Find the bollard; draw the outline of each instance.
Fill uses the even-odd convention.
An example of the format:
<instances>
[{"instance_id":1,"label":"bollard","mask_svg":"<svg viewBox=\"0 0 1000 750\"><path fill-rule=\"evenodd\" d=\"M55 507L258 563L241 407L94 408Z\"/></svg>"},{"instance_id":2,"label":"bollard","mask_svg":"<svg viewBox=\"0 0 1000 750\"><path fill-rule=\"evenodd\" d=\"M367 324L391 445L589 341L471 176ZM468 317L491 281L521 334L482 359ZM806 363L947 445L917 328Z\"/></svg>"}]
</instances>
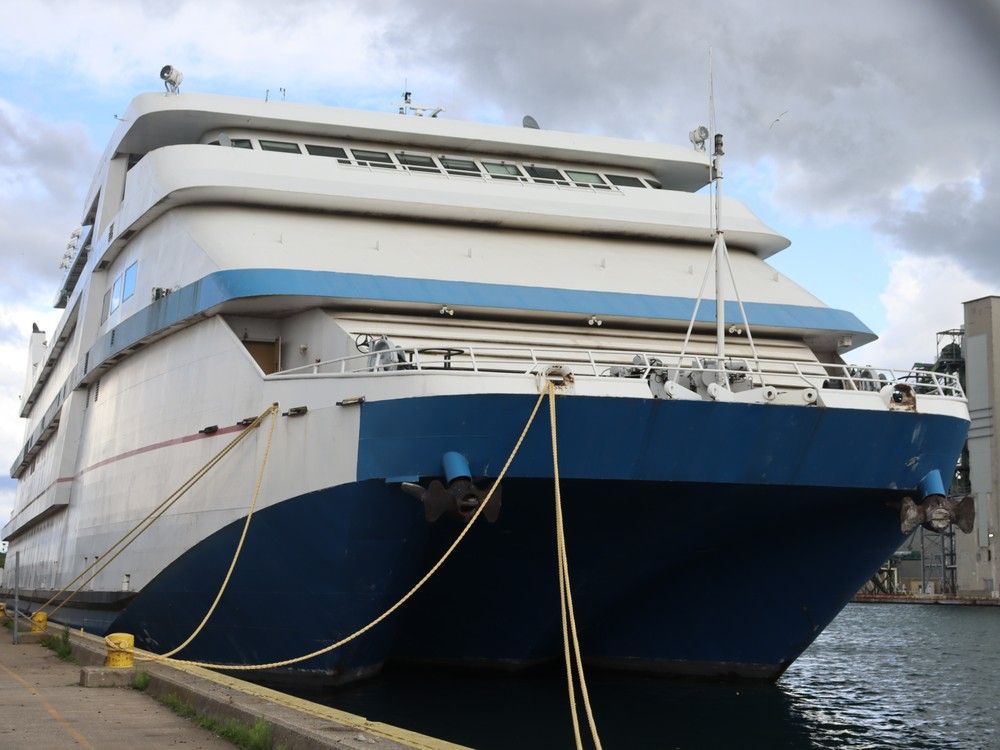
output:
<instances>
[{"instance_id":1,"label":"bollard","mask_svg":"<svg viewBox=\"0 0 1000 750\"><path fill-rule=\"evenodd\" d=\"M133 668L133 659L134 639L133 635L125 633L113 633L106 636L105 639L107 650L105 666L115 668Z\"/></svg>"},{"instance_id":2,"label":"bollard","mask_svg":"<svg viewBox=\"0 0 1000 750\"><path fill-rule=\"evenodd\" d=\"M39 611L31 614L31 632L45 632L47 625L47 613Z\"/></svg>"}]
</instances>

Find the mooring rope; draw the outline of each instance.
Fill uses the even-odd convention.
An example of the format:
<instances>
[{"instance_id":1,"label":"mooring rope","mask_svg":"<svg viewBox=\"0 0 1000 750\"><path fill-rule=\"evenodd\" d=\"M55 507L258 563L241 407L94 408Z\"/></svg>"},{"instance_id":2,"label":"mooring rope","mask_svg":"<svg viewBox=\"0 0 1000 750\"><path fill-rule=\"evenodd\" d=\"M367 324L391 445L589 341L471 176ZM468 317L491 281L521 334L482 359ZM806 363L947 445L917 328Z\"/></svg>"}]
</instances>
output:
<instances>
[{"instance_id":1,"label":"mooring rope","mask_svg":"<svg viewBox=\"0 0 1000 750\"><path fill-rule=\"evenodd\" d=\"M273 437L278 415L277 405L273 405L270 410L272 416L264 452L255 487L241 534L226 574L211 605L198 625L184 641L169 651L157 656L161 658L167 658L179 652L192 642L201 632L215 611L229 583L243 548L250 524L254 514L273 442ZM140 660L148 660L154 657L138 656Z\"/></svg>"},{"instance_id":2,"label":"mooring rope","mask_svg":"<svg viewBox=\"0 0 1000 750\"><path fill-rule=\"evenodd\" d=\"M510 454L489 491L469 520L441 557L417 582L411 589L381 614L361 628L333 643L305 654L278 661L255 664L228 664L179 659L151 654L144 654L142 658L210 669L230 671L255 671L281 668L309 660L333 651L354 640L379 624L391 615L417 593L440 568L464 539L484 510L512 464L536 416L545 395L544 391L539 395L525 425Z\"/></svg>"},{"instance_id":3,"label":"mooring rope","mask_svg":"<svg viewBox=\"0 0 1000 750\"><path fill-rule=\"evenodd\" d=\"M547 388L549 399L555 504L556 536L562 629L568 693L575 743L578 750L583 750L579 719L574 686L574 666L580 685L580 690L592 739L597 750L602 750L584 674L571 590L568 558L566 550L558 459L558 443L556 409L556 392L554 384L549 382Z\"/></svg>"},{"instance_id":4,"label":"mooring rope","mask_svg":"<svg viewBox=\"0 0 1000 750\"><path fill-rule=\"evenodd\" d=\"M260 424L266 415L277 410L277 404L273 404L250 423L231 441L126 533L99 556L75 578L52 595L37 611L42 611L89 573L92 573L46 615L50 617L67 603L99 574L171 507L185 495L188 491ZM122 546L108 558L108 555L120 545Z\"/></svg>"}]
</instances>

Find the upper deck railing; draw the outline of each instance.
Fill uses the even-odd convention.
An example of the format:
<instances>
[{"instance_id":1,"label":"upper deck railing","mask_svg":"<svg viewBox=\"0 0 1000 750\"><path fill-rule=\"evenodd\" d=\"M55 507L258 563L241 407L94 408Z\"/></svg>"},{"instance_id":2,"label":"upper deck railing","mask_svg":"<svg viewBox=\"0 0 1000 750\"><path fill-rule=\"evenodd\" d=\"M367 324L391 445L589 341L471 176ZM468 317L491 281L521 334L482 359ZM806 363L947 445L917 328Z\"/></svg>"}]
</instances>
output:
<instances>
[{"instance_id":1,"label":"upper deck railing","mask_svg":"<svg viewBox=\"0 0 1000 750\"><path fill-rule=\"evenodd\" d=\"M365 374L383 376L427 372L438 374L504 374L543 375L556 366L576 378L622 378L645 379L655 375L684 384L701 376L703 383L716 382L731 390L770 386L782 388L828 388L853 391L879 391L887 385L906 384L917 394L928 394L964 400L965 395L957 375L920 370L903 370L843 364L733 357L725 359L721 368L713 358L647 352L539 347L510 347L475 344L443 344L429 347L391 347L318 362L273 373L268 379L353 376Z\"/></svg>"}]
</instances>

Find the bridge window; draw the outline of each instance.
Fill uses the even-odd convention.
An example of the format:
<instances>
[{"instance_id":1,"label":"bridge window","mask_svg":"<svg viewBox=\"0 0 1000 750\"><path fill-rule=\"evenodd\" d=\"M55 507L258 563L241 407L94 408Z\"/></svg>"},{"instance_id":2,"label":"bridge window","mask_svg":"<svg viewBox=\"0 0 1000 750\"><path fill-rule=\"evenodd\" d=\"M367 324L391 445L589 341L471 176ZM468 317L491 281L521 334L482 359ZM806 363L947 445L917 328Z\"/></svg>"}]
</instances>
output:
<instances>
[{"instance_id":1,"label":"bridge window","mask_svg":"<svg viewBox=\"0 0 1000 750\"><path fill-rule=\"evenodd\" d=\"M372 167L379 168L389 168L394 169L397 167L387 152L376 151L372 150L352 149L352 153L359 164L365 164Z\"/></svg>"},{"instance_id":2,"label":"bridge window","mask_svg":"<svg viewBox=\"0 0 1000 750\"><path fill-rule=\"evenodd\" d=\"M396 152L396 159L410 171L441 173L439 169L431 156L415 154L411 154L403 152Z\"/></svg>"},{"instance_id":3,"label":"bridge window","mask_svg":"<svg viewBox=\"0 0 1000 750\"><path fill-rule=\"evenodd\" d=\"M120 276L115 279L112 289L110 305L110 311L111 313L115 312L122 302L123 278Z\"/></svg>"},{"instance_id":4,"label":"bridge window","mask_svg":"<svg viewBox=\"0 0 1000 750\"><path fill-rule=\"evenodd\" d=\"M550 184L568 185L569 184L559 170L554 168L534 165L526 165L525 170L530 177L536 182Z\"/></svg>"},{"instance_id":5,"label":"bridge window","mask_svg":"<svg viewBox=\"0 0 1000 750\"><path fill-rule=\"evenodd\" d=\"M259 143L262 150L275 152L300 154L301 152L297 143L259 139Z\"/></svg>"},{"instance_id":6,"label":"bridge window","mask_svg":"<svg viewBox=\"0 0 1000 750\"><path fill-rule=\"evenodd\" d=\"M483 162L483 165L493 179L514 180L518 180L522 178L523 174L516 164L487 162Z\"/></svg>"},{"instance_id":7,"label":"bridge window","mask_svg":"<svg viewBox=\"0 0 1000 750\"><path fill-rule=\"evenodd\" d=\"M108 317L110 313L110 304L112 292L112 289L109 288L106 292L103 298L101 317L101 323L103 323Z\"/></svg>"},{"instance_id":8,"label":"bridge window","mask_svg":"<svg viewBox=\"0 0 1000 750\"><path fill-rule=\"evenodd\" d=\"M253 149L252 143L250 139L238 138L234 138L230 140L232 148Z\"/></svg>"},{"instance_id":9,"label":"bridge window","mask_svg":"<svg viewBox=\"0 0 1000 750\"><path fill-rule=\"evenodd\" d=\"M312 144L305 144L305 148L310 155L317 155L326 157L337 158L340 164L350 164L347 154L344 148L331 146Z\"/></svg>"},{"instance_id":10,"label":"bridge window","mask_svg":"<svg viewBox=\"0 0 1000 750\"><path fill-rule=\"evenodd\" d=\"M604 189L609 189L607 185L598 173L587 172L571 170L566 170L566 174L577 186L589 186Z\"/></svg>"},{"instance_id":11,"label":"bridge window","mask_svg":"<svg viewBox=\"0 0 1000 750\"><path fill-rule=\"evenodd\" d=\"M465 159L446 157L441 157L440 161L442 165L449 174L464 176L481 176L481 171L474 161Z\"/></svg>"},{"instance_id":12,"label":"bridge window","mask_svg":"<svg viewBox=\"0 0 1000 750\"><path fill-rule=\"evenodd\" d=\"M133 262L126 270L123 276L123 284L122 301L129 299L135 293L137 274L137 262Z\"/></svg>"},{"instance_id":13,"label":"bridge window","mask_svg":"<svg viewBox=\"0 0 1000 750\"><path fill-rule=\"evenodd\" d=\"M607 174L606 177L611 183L617 186L645 188L645 185L639 178L631 176L621 175Z\"/></svg>"}]
</instances>

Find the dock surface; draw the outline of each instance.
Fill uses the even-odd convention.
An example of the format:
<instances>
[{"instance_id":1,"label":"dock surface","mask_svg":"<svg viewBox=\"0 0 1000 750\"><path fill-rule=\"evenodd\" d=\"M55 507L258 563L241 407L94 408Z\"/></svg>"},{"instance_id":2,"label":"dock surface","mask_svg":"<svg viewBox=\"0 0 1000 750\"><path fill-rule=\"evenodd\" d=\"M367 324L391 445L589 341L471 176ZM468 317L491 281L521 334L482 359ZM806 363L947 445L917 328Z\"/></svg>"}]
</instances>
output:
<instances>
[{"instance_id":1,"label":"dock surface","mask_svg":"<svg viewBox=\"0 0 1000 750\"><path fill-rule=\"evenodd\" d=\"M72 649L72 662L60 660L56 654L38 643L41 633L26 634L25 643L11 645L11 631L0 627L0 748L187 748L231 748L235 746L198 723L214 727L233 722L247 728L263 721L269 740L254 740L287 750L464 750L458 745L312 702L236 678L183 663L149 661L150 654L136 649L136 672L144 676L144 690L132 689L132 670L103 668L106 652L105 639L49 623L49 633L56 637L64 635ZM177 716L163 701L179 707L187 715ZM96 686L115 684L126 687L80 687L83 682Z\"/></svg>"},{"instance_id":2,"label":"dock surface","mask_svg":"<svg viewBox=\"0 0 1000 750\"><path fill-rule=\"evenodd\" d=\"M0 628L0 747L13 749L28 748L48 749L79 748L104 750L142 748L184 748L188 750L232 750L233 745L188 720L176 715L166 706L136 690L83 688L79 686L80 665L60 660L52 651L39 645L27 643L12 646L10 630Z\"/></svg>"}]
</instances>

